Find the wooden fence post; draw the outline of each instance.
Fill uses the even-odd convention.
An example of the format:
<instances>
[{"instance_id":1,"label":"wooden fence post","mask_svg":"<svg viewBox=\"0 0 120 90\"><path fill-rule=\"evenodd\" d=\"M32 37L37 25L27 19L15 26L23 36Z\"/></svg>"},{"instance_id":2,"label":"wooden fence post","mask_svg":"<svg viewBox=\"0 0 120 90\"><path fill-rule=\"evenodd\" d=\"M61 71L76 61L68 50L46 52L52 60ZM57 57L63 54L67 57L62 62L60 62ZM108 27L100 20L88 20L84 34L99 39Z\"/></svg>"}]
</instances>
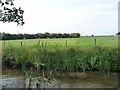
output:
<instances>
[{"instance_id":1,"label":"wooden fence post","mask_svg":"<svg viewBox=\"0 0 120 90\"><path fill-rule=\"evenodd\" d=\"M68 44L67 40L65 43L65 44L67 48L67 42Z\"/></svg>"},{"instance_id":2,"label":"wooden fence post","mask_svg":"<svg viewBox=\"0 0 120 90\"><path fill-rule=\"evenodd\" d=\"M44 44L43 41L41 44L43 45L41 45L43 48Z\"/></svg>"},{"instance_id":3,"label":"wooden fence post","mask_svg":"<svg viewBox=\"0 0 120 90\"><path fill-rule=\"evenodd\" d=\"M94 41L95 47L96 45L96 39L95 37Z\"/></svg>"},{"instance_id":4,"label":"wooden fence post","mask_svg":"<svg viewBox=\"0 0 120 90\"><path fill-rule=\"evenodd\" d=\"M40 39L38 42L38 47L40 44Z\"/></svg>"},{"instance_id":5,"label":"wooden fence post","mask_svg":"<svg viewBox=\"0 0 120 90\"><path fill-rule=\"evenodd\" d=\"M21 46L22 48L23 43L21 40Z\"/></svg>"}]
</instances>

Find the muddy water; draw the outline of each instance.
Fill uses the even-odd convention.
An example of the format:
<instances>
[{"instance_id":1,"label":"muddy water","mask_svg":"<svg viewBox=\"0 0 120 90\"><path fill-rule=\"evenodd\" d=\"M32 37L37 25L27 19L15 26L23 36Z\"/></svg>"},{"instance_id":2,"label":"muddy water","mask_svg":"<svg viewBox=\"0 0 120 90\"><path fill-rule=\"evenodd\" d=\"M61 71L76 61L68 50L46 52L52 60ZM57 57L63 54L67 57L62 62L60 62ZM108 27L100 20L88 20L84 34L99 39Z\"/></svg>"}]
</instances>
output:
<instances>
[{"instance_id":1,"label":"muddy water","mask_svg":"<svg viewBox=\"0 0 120 90\"><path fill-rule=\"evenodd\" d=\"M61 81L60 82L60 86L61 88L65 87L69 87L84 88L116 88L118 85L118 74L116 73L110 73L109 77L101 75L103 74L99 72L86 72L83 76L83 73L78 73L78 78L74 77L72 77L70 78L67 74L63 73L62 72L60 77L55 76L57 80ZM0 79L2 79L2 87L5 88L19 88L24 87L24 83L22 82L25 82L24 79L21 75L21 70L11 69L3 69L2 72L2 77ZM75 76L74 74L73 76ZM85 79L84 77L85 75Z\"/></svg>"}]
</instances>

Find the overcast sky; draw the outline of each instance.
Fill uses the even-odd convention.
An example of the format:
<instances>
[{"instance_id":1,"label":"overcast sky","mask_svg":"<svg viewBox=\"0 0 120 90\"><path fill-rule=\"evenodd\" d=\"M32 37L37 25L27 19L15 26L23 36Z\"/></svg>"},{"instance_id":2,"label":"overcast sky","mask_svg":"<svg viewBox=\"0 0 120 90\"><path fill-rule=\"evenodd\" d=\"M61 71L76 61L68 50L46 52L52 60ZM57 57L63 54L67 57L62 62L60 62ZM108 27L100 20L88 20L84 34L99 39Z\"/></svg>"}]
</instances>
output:
<instances>
[{"instance_id":1,"label":"overcast sky","mask_svg":"<svg viewBox=\"0 0 120 90\"><path fill-rule=\"evenodd\" d=\"M71 33L78 32L82 34L80 35L93 35L91 34L98 35L113 35L117 33L118 31L118 1L120 0L14 0L16 1L14 3L16 7L23 7L21 8L25 11L24 15L25 25L23 26L17 26L17 24L15 23L8 23L2 24L4 23L0 22L0 32L13 33L27 33L31 34L48 32L51 33Z\"/></svg>"}]
</instances>

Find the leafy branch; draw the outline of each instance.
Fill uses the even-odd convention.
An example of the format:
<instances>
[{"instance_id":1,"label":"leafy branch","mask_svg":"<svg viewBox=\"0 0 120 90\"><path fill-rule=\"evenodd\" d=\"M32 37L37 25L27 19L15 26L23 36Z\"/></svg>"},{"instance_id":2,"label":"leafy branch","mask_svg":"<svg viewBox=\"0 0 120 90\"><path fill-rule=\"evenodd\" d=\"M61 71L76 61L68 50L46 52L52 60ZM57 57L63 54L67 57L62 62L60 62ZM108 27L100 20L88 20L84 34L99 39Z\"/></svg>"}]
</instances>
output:
<instances>
[{"instance_id":1,"label":"leafy branch","mask_svg":"<svg viewBox=\"0 0 120 90\"><path fill-rule=\"evenodd\" d=\"M0 0L0 21L4 23L9 22L7 23L14 22L18 24L16 25L21 25L21 27L24 23L25 24L23 17L24 12L21 8L20 6L18 9L15 7L14 6L13 0L7 0L3 1L5 0Z\"/></svg>"}]
</instances>

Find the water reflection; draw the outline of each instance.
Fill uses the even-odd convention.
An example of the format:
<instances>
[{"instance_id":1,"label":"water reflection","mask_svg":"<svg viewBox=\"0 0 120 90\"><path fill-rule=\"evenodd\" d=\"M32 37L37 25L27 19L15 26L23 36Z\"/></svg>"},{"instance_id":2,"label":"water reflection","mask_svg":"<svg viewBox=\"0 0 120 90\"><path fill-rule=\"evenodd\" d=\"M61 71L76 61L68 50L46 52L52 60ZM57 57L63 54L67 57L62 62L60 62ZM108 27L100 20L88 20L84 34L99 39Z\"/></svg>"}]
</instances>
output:
<instances>
[{"instance_id":1,"label":"water reflection","mask_svg":"<svg viewBox=\"0 0 120 90\"><path fill-rule=\"evenodd\" d=\"M88 72L87 71L86 76L87 77L83 78L81 73L78 74L80 74L79 77L80 78L73 77L69 78L71 77L68 77L68 75L64 73L61 73L61 77L56 77L58 76L54 75L57 80L60 81L59 85L54 85L55 88L59 88L57 87L64 88L74 87L81 88L116 88L118 85L118 77L117 73L111 73L109 77L105 76L104 76L99 72ZM1 77L0 79L2 79L2 87L5 88L21 88L26 87L25 84L25 82L29 79L25 78L27 79L24 78L20 75L21 71L22 70L8 69L4 69L2 73L3 73L2 78ZM31 84L31 88L36 88L36 86L34 80L33 81ZM47 87L47 83L41 83L41 86L39 86L43 88Z\"/></svg>"}]
</instances>

